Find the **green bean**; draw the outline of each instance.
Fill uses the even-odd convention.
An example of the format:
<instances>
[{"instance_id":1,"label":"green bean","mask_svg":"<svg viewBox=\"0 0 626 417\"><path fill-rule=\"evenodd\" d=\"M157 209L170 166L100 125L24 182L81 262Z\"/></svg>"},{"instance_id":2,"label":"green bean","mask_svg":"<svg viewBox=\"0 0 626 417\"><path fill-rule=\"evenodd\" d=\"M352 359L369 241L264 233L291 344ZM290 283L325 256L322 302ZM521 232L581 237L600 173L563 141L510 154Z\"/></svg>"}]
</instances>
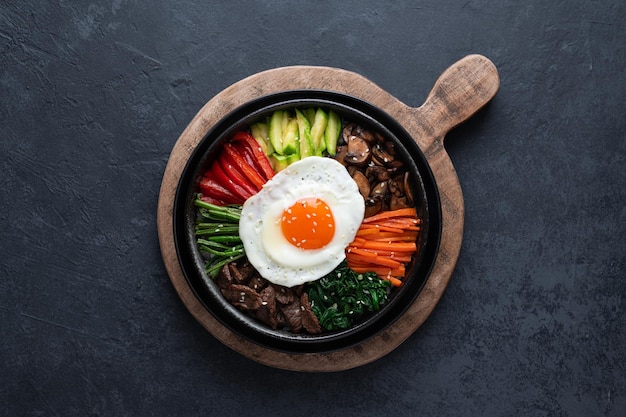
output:
<instances>
[{"instance_id":1,"label":"green bean","mask_svg":"<svg viewBox=\"0 0 626 417\"><path fill-rule=\"evenodd\" d=\"M198 196L194 203L198 209L198 216L196 222L195 231L198 247L200 251L208 255L208 259L205 264L205 269L207 273L211 278L215 278L223 266L244 256L244 248L238 233L239 229L239 221L241 214L241 207L231 206L219 206L202 201Z\"/></svg>"}]
</instances>

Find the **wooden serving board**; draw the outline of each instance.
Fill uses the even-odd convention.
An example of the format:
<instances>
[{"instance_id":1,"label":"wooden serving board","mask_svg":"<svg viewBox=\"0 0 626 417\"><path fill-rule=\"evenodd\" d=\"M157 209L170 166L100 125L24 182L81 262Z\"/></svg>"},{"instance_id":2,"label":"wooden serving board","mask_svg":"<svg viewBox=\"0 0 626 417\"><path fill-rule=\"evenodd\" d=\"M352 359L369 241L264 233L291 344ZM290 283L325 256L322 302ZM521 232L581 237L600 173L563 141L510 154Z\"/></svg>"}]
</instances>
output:
<instances>
[{"instance_id":1,"label":"wooden serving board","mask_svg":"<svg viewBox=\"0 0 626 417\"><path fill-rule=\"evenodd\" d=\"M183 132L174 146L165 171L160 192L157 216L159 240L164 263L172 283L187 309L212 335L229 347L249 358L268 366L296 371L325 372L345 370L369 363L389 353L415 332L433 311L449 282L458 258L462 240L464 219L464 203L459 181L451 161L443 146L444 137L454 127L466 120L492 99L499 87L499 78L497 70L491 61L480 55L469 55L454 64L439 77L423 105L417 108L409 107L361 75L341 69L315 66L294 66L274 69L255 74L228 87L205 104ZM210 128L231 111L249 101L270 94L293 89L329 90L354 96L378 106L399 122L416 141L428 160L440 194L442 213L442 233L440 247L431 273L422 291L414 302L394 324L375 336L357 345L343 350L324 353L293 354L268 349L252 343L232 332L212 316L195 296L185 278L178 262L173 235L173 206L176 189L188 158Z\"/></svg>"}]
</instances>

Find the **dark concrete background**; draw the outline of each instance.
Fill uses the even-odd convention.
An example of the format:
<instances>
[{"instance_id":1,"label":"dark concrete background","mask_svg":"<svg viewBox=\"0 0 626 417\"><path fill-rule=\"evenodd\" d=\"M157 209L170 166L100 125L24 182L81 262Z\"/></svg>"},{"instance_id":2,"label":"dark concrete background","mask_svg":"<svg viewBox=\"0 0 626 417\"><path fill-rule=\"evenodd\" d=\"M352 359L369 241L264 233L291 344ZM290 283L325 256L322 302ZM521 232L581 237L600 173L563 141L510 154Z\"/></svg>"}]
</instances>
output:
<instances>
[{"instance_id":1,"label":"dark concrete background","mask_svg":"<svg viewBox=\"0 0 626 417\"><path fill-rule=\"evenodd\" d=\"M403 416L623 416L626 409L626 169L626 65L626 9L623 1L464 0L379 2L191 1L13 1L0 4L0 196L0 416L242 416L246 415ZM157 196L164 168L176 139L204 102L229 85L257 71L293 64L328 65L361 73L409 105L419 106L442 70L468 53L483 53L497 65L502 79L500 91L488 108L450 134L446 142L464 191L467 223L461 255L451 283L430 319L398 349L375 363L337 374L303 374L266 368L226 348L197 324L178 299L161 262L155 223Z\"/></svg>"}]
</instances>

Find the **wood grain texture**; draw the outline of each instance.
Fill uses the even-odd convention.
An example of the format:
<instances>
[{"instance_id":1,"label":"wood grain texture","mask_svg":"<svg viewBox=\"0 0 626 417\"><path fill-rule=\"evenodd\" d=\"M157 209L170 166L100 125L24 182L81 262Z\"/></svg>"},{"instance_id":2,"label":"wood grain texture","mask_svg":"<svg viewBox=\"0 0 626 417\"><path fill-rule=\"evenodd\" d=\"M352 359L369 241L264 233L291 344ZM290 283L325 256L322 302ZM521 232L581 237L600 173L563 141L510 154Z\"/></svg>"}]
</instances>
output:
<instances>
[{"instance_id":1,"label":"wood grain texture","mask_svg":"<svg viewBox=\"0 0 626 417\"><path fill-rule=\"evenodd\" d=\"M296 371L323 372L346 370L377 360L397 347L421 326L434 309L450 280L459 255L463 233L464 213L463 197L457 175L443 145L445 135L454 127L466 120L492 99L499 87L499 75L493 63L481 55L469 55L454 64L439 77L423 105L418 108L409 107L363 76L343 69L314 66L296 66L273 69L250 76L223 90L204 105L180 136L173 149L165 171L161 187L157 212L158 232L163 260L171 281L184 304L196 320L221 342L249 358L269 366ZM293 89L322 89L351 95L376 105L396 119L412 136L424 153L433 172L440 195L442 210L442 238L433 269L423 290L415 301L393 325L372 338L356 346L343 350L320 354L292 354L271 350L252 343L229 331L207 312L189 287L178 262L174 245L172 212L175 192L184 167L190 155L209 129L228 113L244 103L265 95Z\"/></svg>"}]
</instances>

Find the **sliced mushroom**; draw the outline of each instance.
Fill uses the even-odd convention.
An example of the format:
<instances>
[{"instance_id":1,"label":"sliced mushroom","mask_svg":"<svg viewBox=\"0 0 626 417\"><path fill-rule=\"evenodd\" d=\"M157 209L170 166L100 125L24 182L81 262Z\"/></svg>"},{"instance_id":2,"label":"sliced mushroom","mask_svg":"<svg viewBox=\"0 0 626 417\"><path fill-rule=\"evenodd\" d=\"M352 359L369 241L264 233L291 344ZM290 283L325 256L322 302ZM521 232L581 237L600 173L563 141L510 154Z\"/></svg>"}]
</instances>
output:
<instances>
[{"instance_id":1,"label":"sliced mushroom","mask_svg":"<svg viewBox=\"0 0 626 417\"><path fill-rule=\"evenodd\" d=\"M387 153L395 159L396 155L396 148L394 142L390 141L385 141L384 143L384 147Z\"/></svg>"},{"instance_id":2,"label":"sliced mushroom","mask_svg":"<svg viewBox=\"0 0 626 417\"><path fill-rule=\"evenodd\" d=\"M374 132L374 136L376 140L380 143L385 143L386 141L385 137L383 135L378 132Z\"/></svg>"},{"instance_id":3,"label":"sliced mushroom","mask_svg":"<svg viewBox=\"0 0 626 417\"><path fill-rule=\"evenodd\" d=\"M347 166L346 156L348 151L348 149L347 145L341 145L337 147L337 151L335 157L334 155L334 159L341 163L342 165Z\"/></svg>"},{"instance_id":4,"label":"sliced mushroom","mask_svg":"<svg viewBox=\"0 0 626 417\"><path fill-rule=\"evenodd\" d=\"M379 145L377 145L372 148L371 154L372 152L372 158L374 162L380 165L387 166L391 164L395 159Z\"/></svg>"},{"instance_id":5,"label":"sliced mushroom","mask_svg":"<svg viewBox=\"0 0 626 417\"><path fill-rule=\"evenodd\" d=\"M403 208L408 208L409 206L406 196L403 196L399 197L395 195L392 195L392 196L389 203L389 209L391 210L395 210Z\"/></svg>"},{"instance_id":6,"label":"sliced mushroom","mask_svg":"<svg viewBox=\"0 0 626 417\"><path fill-rule=\"evenodd\" d=\"M404 189L404 184L403 177L401 176L397 176L392 179L388 181L389 192L393 195L397 197L401 197L405 194Z\"/></svg>"},{"instance_id":7,"label":"sliced mushroom","mask_svg":"<svg viewBox=\"0 0 626 417\"><path fill-rule=\"evenodd\" d=\"M390 179L390 175L388 170L384 167L380 165L371 165L366 168L365 175L373 182L379 182L386 181Z\"/></svg>"},{"instance_id":8,"label":"sliced mushroom","mask_svg":"<svg viewBox=\"0 0 626 417\"><path fill-rule=\"evenodd\" d=\"M353 178L358 187L359 191L364 198L368 198L370 194L371 187L369 182L366 176L359 170L355 170L352 174L352 178Z\"/></svg>"},{"instance_id":9,"label":"sliced mushroom","mask_svg":"<svg viewBox=\"0 0 626 417\"><path fill-rule=\"evenodd\" d=\"M364 216L365 218L373 216L381 210L383 206L383 202L381 198L369 198L365 199L365 211Z\"/></svg>"},{"instance_id":10,"label":"sliced mushroom","mask_svg":"<svg viewBox=\"0 0 626 417\"><path fill-rule=\"evenodd\" d=\"M347 123L342 130L342 137L345 143L347 143L349 139L353 134L352 131L357 126L353 123Z\"/></svg>"},{"instance_id":11,"label":"sliced mushroom","mask_svg":"<svg viewBox=\"0 0 626 417\"><path fill-rule=\"evenodd\" d=\"M413 205L414 201L413 191L410 184L410 174L407 170L404 175L404 189L407 200L407 204Z\"/></svg>"},{"instance_id":12,"label":"sliced mushroom","mask_svg":"<svg viewBox=\"0 0 626 417\"><path fill-rule=\"evenodd\" d=\"M395 172L403 168L403 163L402 161L398 159L394 159L394 160L387 164L387 168L394 171Z\"/></svg>"},{"instance_id":13,"label":"sliced mushroom","mask_svg":"<svg viewBox=\"0 0 626 417\"><path fill-rule=\"evenodd\" d=\"M388 183L389 182L385 181L383 182L377 183L372 189L370 193L370 197L374 197L378 196L381 197L385 196L388 192L389 186L388 188Z\"/></svg>"},{"instance_id":14,"label":"sliced mushroom","mask_svg":"<svg viewBox=\"0 0 626 417\"><path fill-rule=\"evenodd\" d=\"M365 165L369 162L372 154L370 147L367 141L366 141L360 137L352 135L348 138L347 147L347 153L344 160L349 164L360 166Z\"/></svg>"},{"instance_id":15,"label":"sliced mushroom","mask_svg":"<svg viewBox=\"0 0 626 417\"><path fill-rule=\"evenodd\" d=\"M363 130L357 135L360 137L368 142L368 143L372 144L375 140L375 138L372 132L368 130Z\"/></svg>"}]
</instances>

